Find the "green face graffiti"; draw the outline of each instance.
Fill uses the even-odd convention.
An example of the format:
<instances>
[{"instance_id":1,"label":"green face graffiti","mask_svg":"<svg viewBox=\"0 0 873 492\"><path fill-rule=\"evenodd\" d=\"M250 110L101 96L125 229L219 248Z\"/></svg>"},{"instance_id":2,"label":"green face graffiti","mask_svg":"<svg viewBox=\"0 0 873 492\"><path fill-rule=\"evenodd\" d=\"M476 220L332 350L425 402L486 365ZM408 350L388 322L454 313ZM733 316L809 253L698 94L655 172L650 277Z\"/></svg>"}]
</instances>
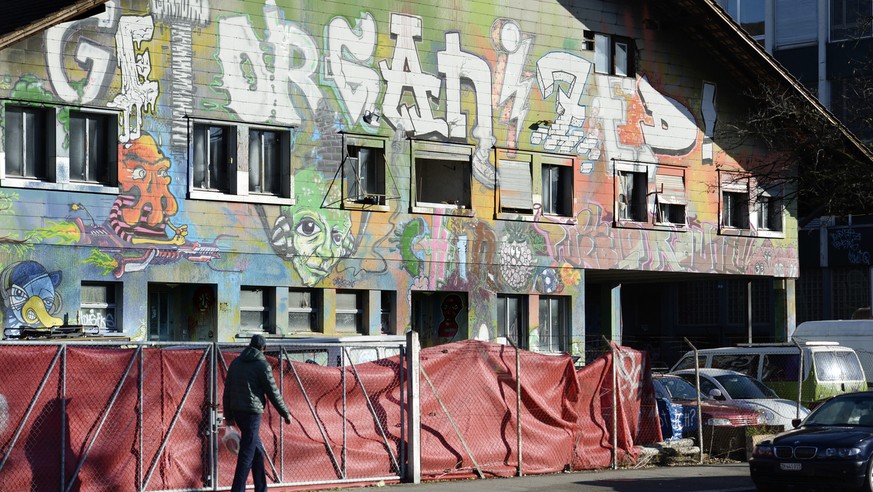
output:
<instances>
[{"instance_id":1,"label":"green face graffiti","mask_svg":"<svg viewBox=\"0 0 873 492\"><path fill-rule=\"evenodd\" d=\"M351 232L351 219L348 212L331 209L322 209L321 205L324 199L325 187L318 173L306 170L299 173L295 176L296 205L283 210L283 215L278 218L273 233L273 247L289 259L305 285L310 286L314 285L327 276L340 259L350 254L353 243Z\"/></svg>"}]
</instances>

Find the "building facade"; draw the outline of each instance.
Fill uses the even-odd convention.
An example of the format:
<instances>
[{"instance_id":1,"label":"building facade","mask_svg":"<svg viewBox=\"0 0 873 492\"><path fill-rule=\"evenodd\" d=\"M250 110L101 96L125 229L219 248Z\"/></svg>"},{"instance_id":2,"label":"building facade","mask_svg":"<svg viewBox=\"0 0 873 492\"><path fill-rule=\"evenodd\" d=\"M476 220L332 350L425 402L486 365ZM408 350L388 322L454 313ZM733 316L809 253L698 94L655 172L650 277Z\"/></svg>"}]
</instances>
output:
<instances>
[{"instance_id":1,"label":"building facade","mask_svg":"<svg viewBox=\"0 0 873 492\"><path fill-rule=\"evenodd\" d=\"M869 91L873 68L871 57L873 50L873 1L819 0L719 0L719 4L846 125L867 144L873 141L873 130L869 119L870 97L864 94ZM871 305L870 271L873 234L870 217L863 216L801 218L800 248L801 252L801 273L797 285L797 322L821 319L848 319Z\"/></svg>"},{"instance_id":2,"label":"building facade","mask_svg":"<svg viewBox=\"0 0 873 492\"><path fill-rule=\"evenodd\" d=\"M768 317L761 332L776 338L794 323L793 279L798 275L797 224L791 204L781 202L779 190L759 190L742 166L750 158L767 158L759 147L728 147L715 139L717 126L742 119L746 105L731 74L676 30L659 23L659 2L472 1L446 5L383 1L353 4L324 1L109 0L104 13L53 27L0 50L2 114L0 165L0 255L5 335L16 337L21 328L80 324L142 340L241 340L258 331L271 336L382 334L418 330L425 346L469 338L514 343L534 351L584 354L586 339L639 337L640 344L682 336L679 320L695 316L696 282L757 282L766 292ZM690 323L692 336L706 325Z\"/></svg>"}]
</instances>

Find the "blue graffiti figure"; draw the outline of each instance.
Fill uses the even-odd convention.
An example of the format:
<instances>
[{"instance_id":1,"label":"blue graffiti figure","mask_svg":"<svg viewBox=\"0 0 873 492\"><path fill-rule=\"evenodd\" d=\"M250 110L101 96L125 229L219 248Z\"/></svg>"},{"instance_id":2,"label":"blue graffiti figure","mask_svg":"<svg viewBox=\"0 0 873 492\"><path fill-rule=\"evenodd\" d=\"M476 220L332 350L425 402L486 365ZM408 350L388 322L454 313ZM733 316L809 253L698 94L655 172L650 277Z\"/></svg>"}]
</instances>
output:
<instances>
[{"instance_id":1,"label":"blue graffiti figure","mask_svg":"<svg viewBox=\"0 0 873 492\"><path fill-rule=\"evenodd\" d=\"M5 328L28 327L49 327L62 325L64 320L56 316L61 310L63 304L60 293L55 290L60 283L62 275L61 271L48 272L43 265L33 261L24 261L11 264L0 273L0 286L3 303Z\"/></svg>"}]
</instances>

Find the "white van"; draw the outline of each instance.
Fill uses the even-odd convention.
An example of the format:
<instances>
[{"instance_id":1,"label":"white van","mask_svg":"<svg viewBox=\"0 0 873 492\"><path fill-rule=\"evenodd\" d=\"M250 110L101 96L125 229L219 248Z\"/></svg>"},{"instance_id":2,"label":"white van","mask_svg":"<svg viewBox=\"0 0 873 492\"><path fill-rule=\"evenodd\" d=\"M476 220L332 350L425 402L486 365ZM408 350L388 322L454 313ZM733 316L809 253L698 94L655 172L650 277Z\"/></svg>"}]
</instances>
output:
<instances>
[{"instance_id":1,"label":"white van","mask_svg":"<svg viewBox=\"0 0 873 492\"><path fill-rule=\"evenodd\" d=\"M360 336L330 337L294 337L282 339L281 344L285 349L289 360L311 363L327 366L338 366L363 363L400 355L407 344L405 335L362 335Z\"/></svg>"},{"instance_id":2,"label":"white van","mask_svg":"<svg viewBox=\"0 0 873 492\"><path fill-rule=\"evenodd\" d=\"M772 389L783 398L797 401L798 392L798 370L800 359L800 350L792 343L779 344L751 344L698 350L699 367L725 369L741 372L759 380ZM801 403L810 409L822 400L841 393L866 390L868 384L857 355L851 348L841 346L833 342L811 342L801 345L803 356L803 370ZM670 370L694 369L694 352L688 351Z\"/></svg>"},{"instance_id":3,"label":"white van","mask_svg":"<svg viewBox=\"0 0 873 492\"><path fill-rule=\"evenodd\" d=\"M855 350L870 384L873 377L873 319L859 319L857 320L833 320L809 321L801 323L792 334L792 338L802 343L812 341L832 341Z\"/></svg>"}]
</instances>

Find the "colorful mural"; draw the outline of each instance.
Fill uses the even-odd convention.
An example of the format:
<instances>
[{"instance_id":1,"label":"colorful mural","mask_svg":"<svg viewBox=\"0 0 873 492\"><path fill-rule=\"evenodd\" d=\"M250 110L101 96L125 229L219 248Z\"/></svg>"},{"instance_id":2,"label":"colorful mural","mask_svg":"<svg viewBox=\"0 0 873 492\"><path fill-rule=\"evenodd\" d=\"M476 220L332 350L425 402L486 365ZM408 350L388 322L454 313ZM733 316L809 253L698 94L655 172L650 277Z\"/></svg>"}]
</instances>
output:
<instances>
[{"instance_id":1,"label":"colorful mural","mask_svg":"<svg viewBox=\"0 0 873 492\"><path fill-rule=\"evenodd\" d=\"M718 88L720 73L705 73L682 57L684 47L648 36L634 76L603 75L583 37L591 12L616 11L615 19L642 19L642 15L620 15L610 2L574 7L570 16L560 4L544 4L535 22L519 7L503 2L474 2L476 8L446 12L448 7L365 2L359 6L328 2L224 1L219 12L208 0L109 0L105 14L60 25L0 53L0 63L9 68L0 85L0 95L21 105L52 106L63 149L69 144L69 112L78 108L111 109L119 114L117 189L90 193L86 186L69 180L68 150L59 150L52 184L0 180L2 199L16 204L0 210L7 232L2 242L6 323L24 323L27 299L44 299L37 317L47 327L61 314L56 291L75 292L82 280L118 280L141 289L149 282L196 282L220 286L217 292L238 291L241 285L396 290L400 303L416 290L465 292L470 330L496 332L492 301L497 292L581 296L585 268L797 277L796 224L787 217L780 235L725 235L719 230L718 169L739 169L744 156L728 153L712 139L717 125L736 117L739 100ZM251 196L205 199L191 194L192 120L288 128L291 192L284 202ZM539 209L519 220L495 220L499 181L495 149L515 149L572 159L573 215L560 220ZM686 225L660 228L653 221L616 228L615 177L616 161L682 167L687 185ZM472 149L472 213L412 214L412 141L463 144ZM384 139L388 199L383 209L346 209L338 197L343 133ZM218 296L219 337L232 337L240 306ZM437 336L457 340L456 304L445 299ZM18 299L23 264L46 288ZM630 38L642 38L642 21L602 26ZM129 310L120 326L142 327L142 309ZM248 168L238 167L232 179L245 179ZM584 336L580 324L571 335L576 343ZM664 72L666 59L673 60L669 77Z\"/></svg>"}]
</instances>

